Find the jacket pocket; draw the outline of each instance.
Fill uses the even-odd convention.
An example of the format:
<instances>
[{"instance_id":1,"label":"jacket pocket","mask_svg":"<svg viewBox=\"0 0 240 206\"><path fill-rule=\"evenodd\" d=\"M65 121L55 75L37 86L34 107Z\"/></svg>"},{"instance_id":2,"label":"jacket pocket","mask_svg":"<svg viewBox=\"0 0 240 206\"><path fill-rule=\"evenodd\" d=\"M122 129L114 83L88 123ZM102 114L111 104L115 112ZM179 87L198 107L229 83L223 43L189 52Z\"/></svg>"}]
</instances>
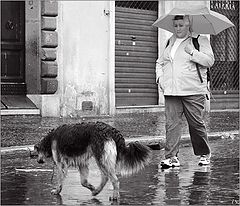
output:
<instances>
[{"instance_id":1,"label":"jacket pocket","mask_svg":"<svg viewBox=\"0 0 240 206\"><path fill-rule=\"evenodd\" d=\"M171 63L167 63L163 68L163 74L161 80L161 82L160 83L162 88L165 89L169 83L170 80L171 82L172 74Z\"/></svg>"}]
</instances>

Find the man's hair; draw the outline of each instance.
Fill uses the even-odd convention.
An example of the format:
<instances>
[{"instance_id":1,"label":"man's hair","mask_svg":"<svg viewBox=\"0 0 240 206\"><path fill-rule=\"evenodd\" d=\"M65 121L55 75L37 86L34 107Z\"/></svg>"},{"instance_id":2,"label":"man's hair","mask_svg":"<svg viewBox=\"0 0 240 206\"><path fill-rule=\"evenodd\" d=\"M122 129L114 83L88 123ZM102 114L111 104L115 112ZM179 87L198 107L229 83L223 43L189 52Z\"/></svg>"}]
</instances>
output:
<instances>
[{"instance_id":1,"label":"man's hair","mask_svg":"<svg viewBox=\"0 0 240 206\"><path fill-rule=\"evenodd\" d=\"M191 24L190 20L189 15L175 15L173 19L173 21L176 20L183 20L186 26L191 26L190 22Z\"/></svg>"},{"instance_id":2,"label":"man's hair","mask_svg":"<svg viewBox=\"0 0 240 206\"><path fill-rule=\"evenodd\" d=\"M178 15L174 16L173 20L183 20L184 19L184 15Z\"/></svg>"}]
</instances>

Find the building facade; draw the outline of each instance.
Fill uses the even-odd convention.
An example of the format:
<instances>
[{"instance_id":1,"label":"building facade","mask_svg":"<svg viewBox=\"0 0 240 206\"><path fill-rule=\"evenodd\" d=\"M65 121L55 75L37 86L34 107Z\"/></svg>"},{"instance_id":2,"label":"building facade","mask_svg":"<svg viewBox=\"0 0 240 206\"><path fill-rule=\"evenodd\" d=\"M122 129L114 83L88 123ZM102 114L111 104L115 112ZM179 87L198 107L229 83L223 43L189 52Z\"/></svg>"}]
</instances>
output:
<instances>
[{"instance_id":1,"label":"building facade","mask_svg":"<svg viewBox=\"0 0 240 206\"><path fill-rule=\"evenodd\" d=\"M174 6L185 7L194 4L203 5L229 16L236 26L221 34L214 37L210 37L216 57L217 62L214 66L212 89L216 100L215 107L221 108L238 108L239 75L239 3L235 1L196 1L192 2L186 1L46 1L19 1L13 2L1 1L2 12L1 61L1 114L10 114L14 110L21 113L21 109L37 111L43 116L69 117L81 116L110 115L123 112L158 111L163 109L163 105L158 105L159 99L158 89L155 80L155 62L161 52L166 41L171 33L153 27L152 24L159 16L168 13Z\"/></svg>"}]
</instances>

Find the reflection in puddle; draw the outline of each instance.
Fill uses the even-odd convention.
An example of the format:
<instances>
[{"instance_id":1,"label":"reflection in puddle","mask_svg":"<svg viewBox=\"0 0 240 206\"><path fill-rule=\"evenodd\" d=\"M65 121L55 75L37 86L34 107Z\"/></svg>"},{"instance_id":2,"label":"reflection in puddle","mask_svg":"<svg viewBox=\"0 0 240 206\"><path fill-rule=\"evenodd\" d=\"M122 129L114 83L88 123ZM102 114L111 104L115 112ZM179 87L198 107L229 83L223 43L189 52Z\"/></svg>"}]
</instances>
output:
<instances>
[{"instance_id":1,"label":"reflection in puddle","mask_svg":"<svg viewBox=\"0 0 240 206\"><path fill-rule=\"evenodd\" d=\"M180 168L173 168L162 171L159 167L159 163L162 157L161 151L153 151L153 158L151 164L139 173L127 178L120 177L120 204L125 205L187 205L191 204L204 205L208 204L217 205L227 205L239 199L239 171L238 146L238 141L232 141L232 143L225 144L222 148L227 149L226 144L230 148L236 148L224 151L219 151L219 145L212 142L213 156L211 166L201 167L197 165L197 158L193 156L189 148L181 148L180 154L180 158L182 165ZM40 166L33 160L26 157L13 157L7 158L5 155L2 159L1 180L1 204L40 205L38 204L53 205L112 205L108 200L112 193L112 185L108 182L102 193L93 198L88 190L80 185L80 178L77 170L70 170L65 182L61 195L55 196L51 195L50 192L56 180L55 176L51 182L52 173L52 166L49 162L46 165ZM89 181L96 185L100 184L100 173L97 168L93 163L90 167Z\"/></svg>"}]
</instances>

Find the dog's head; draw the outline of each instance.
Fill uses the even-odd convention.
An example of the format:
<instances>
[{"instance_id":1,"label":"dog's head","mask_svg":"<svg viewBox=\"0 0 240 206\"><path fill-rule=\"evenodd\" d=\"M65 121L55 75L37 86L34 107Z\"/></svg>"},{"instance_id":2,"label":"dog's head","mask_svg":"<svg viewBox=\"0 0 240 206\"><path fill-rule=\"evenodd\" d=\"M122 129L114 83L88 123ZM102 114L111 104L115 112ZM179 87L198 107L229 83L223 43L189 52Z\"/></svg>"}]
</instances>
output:
<instances>
[{"instance_id":1,"label":"dog's head","mask_svg":"<svg viewBox=\"0 0 240 206\"><path fill-rule=\"evenodd\" d=\"M38 143L34 146L34 153L36 153L37 158L37 162L41 164L45 163L46 158L48 158L52 157L51 142L51 133L50 133L45 137Z\"/></svg>"},{"instance_id":2,"label":"dog's head","mask_svg":"<svg viewBox=\"0 0 240 206\"><path fill-rule=\"evenodd\" d=\"M40 165L41 164L45 163L45 160L46 156L44 151L42 149L41 151L40 143L39 143L35 145L34 148L34 152L37 156L37 161Z\"/></svg>"}]
</instances>

